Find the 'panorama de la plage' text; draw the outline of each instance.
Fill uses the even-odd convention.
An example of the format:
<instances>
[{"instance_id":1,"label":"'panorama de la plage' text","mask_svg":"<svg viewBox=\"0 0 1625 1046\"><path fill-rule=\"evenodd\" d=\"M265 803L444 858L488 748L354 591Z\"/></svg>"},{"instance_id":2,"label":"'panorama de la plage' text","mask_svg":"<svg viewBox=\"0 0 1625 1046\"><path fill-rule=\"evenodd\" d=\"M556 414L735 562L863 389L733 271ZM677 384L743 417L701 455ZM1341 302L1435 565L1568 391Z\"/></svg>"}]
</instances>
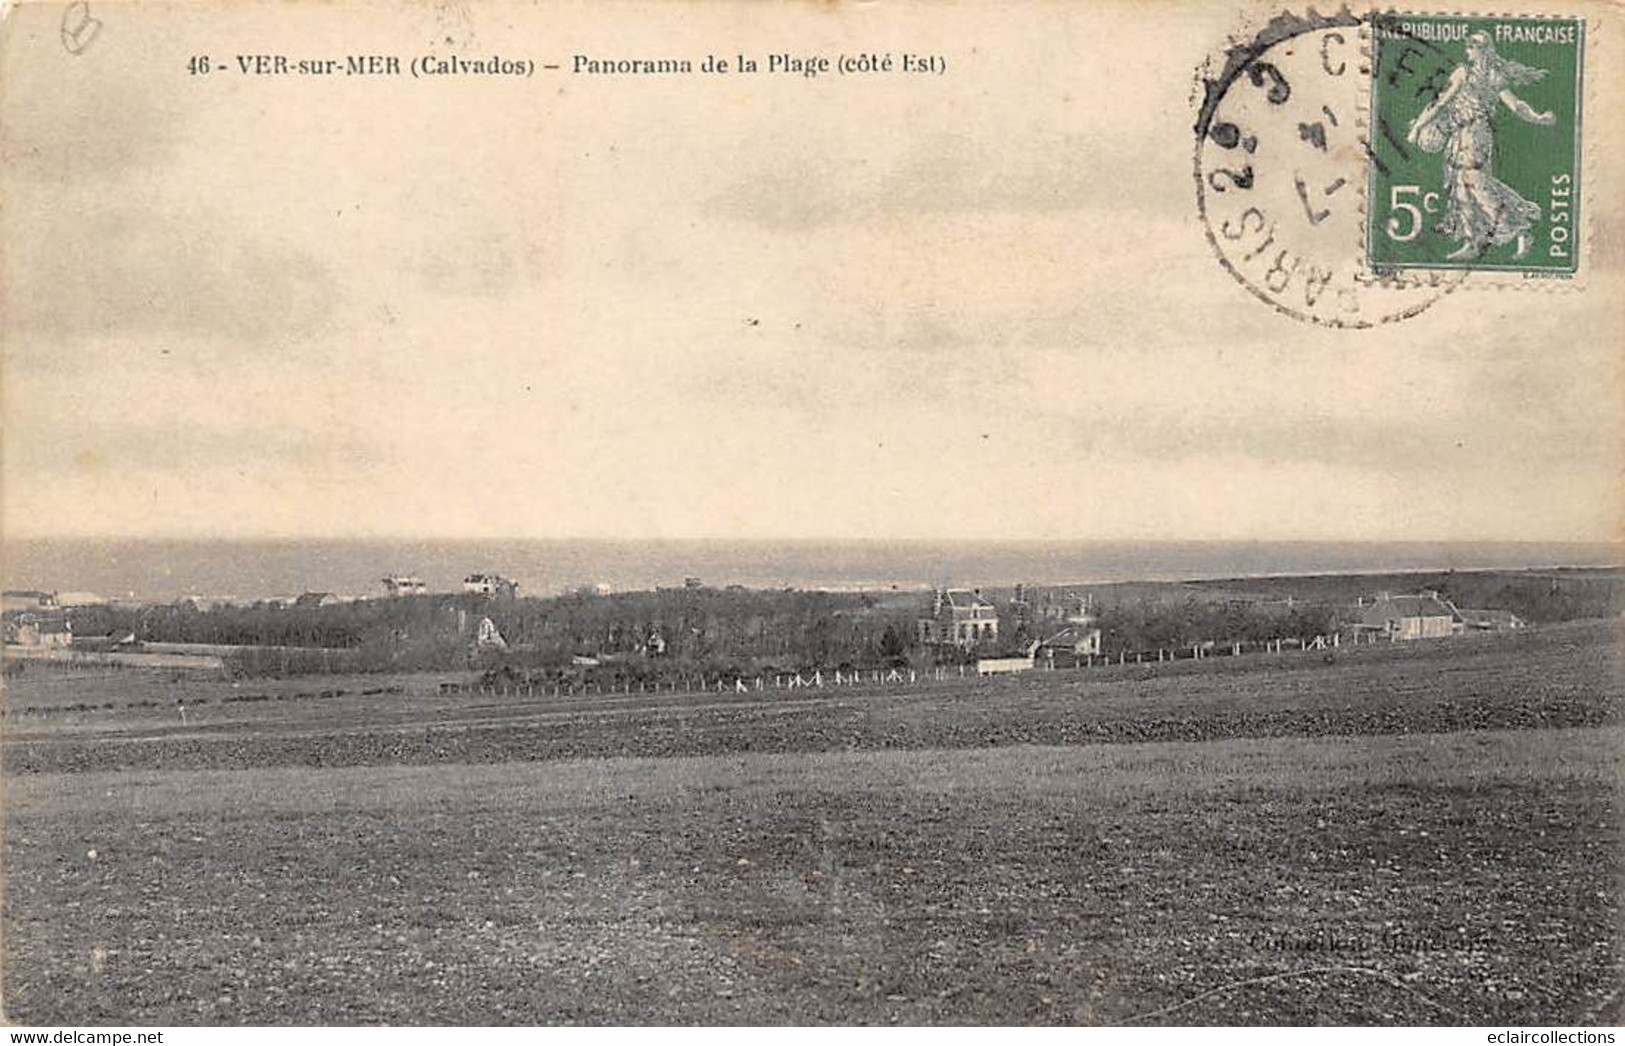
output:
<instances>
[{"instance_id":1,"label":"'panorama de la plage' text","mask_svg":"<svg viewBox=\"0 0 1625 1046\"><path fill-rule=\"evenodd\" d=\"M193 76L227 75L261 78L411 77L421 79L482 78L530 78L540 71L592 77L649 77L745 75L788 76L812 79L828 76L943 75L949 70L946 55L903 51L870 51L830 53L785 53L710 55L699 57L611 57L576 53L564 62L545 62L497 53L474 57L429 53L412 56L393 54L360 54L302 56L273 53L234 54L226 57L191 55L185 69Z\"/></svg>"}]
</instances>

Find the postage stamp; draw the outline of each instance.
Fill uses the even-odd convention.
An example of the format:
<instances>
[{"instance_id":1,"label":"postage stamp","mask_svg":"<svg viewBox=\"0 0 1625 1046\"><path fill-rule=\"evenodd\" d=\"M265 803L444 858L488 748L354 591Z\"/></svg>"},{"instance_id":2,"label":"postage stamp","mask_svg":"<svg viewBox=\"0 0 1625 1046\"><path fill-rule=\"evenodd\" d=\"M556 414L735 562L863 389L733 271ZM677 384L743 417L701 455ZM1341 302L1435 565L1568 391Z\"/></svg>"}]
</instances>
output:
<instances>
[{"instance_id":1,"label":"postage stamp","mask_svg":"<svg viewBox=\"0 0 1625 1046\"><path fill-rule=\"evenodd\" d=\"M1456 269L1564 275L1578 271L1581 193L1580 145L1584 22L1579 19L1394 14L1374 17L1368 176L1367 261L1375 273L1407 269Z\"/></svg>"}]
</instances>

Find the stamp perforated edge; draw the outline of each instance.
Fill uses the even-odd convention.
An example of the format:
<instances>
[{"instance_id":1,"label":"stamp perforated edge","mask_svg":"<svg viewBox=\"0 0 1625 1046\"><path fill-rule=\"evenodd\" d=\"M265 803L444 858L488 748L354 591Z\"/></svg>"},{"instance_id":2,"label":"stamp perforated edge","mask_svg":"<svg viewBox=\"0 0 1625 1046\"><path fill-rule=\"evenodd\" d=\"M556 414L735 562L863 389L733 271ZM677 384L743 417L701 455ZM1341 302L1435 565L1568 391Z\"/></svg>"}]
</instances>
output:
<instances>
[{"instance_id":1,"label":"stamp perforated edge","mask_svg":"<svg viewBox=\"0 0 1625 1046\"><path fill-rule=\"evenodd\" d=\"M1359 29L1368 97L1359 118L1367 135L1376 102L1374 56L1371 45L1370 29L1377 18L1468 18L1579 23L1582 41L1577 54L1576 84L1577 112L1575 140L1581 192L1595 183L1591 152L1585 149L1584 113L1596 110L1597 99L1593 98L1584 73L1588 58L1595 58L1596 36L1586 32L1587 20L1581 15L1454 10L1373 10L1361 18ZM1594 266L1592 256L1598 233L1594 207L1580 207L1582 229L1574 272L1545 272L1531 275L1527 270L1460 267L1440 267L1423 271L1454 271L1471 274L1457 285L1457 291L1487 291L1557 295L1582 293L1588 289L1588 273ZM1369 193L1371 174L1369 166L1360 187L1361 227L1360 258L1370 271L1367 238L1370 234Z\"/></svg>"}]
</instances>

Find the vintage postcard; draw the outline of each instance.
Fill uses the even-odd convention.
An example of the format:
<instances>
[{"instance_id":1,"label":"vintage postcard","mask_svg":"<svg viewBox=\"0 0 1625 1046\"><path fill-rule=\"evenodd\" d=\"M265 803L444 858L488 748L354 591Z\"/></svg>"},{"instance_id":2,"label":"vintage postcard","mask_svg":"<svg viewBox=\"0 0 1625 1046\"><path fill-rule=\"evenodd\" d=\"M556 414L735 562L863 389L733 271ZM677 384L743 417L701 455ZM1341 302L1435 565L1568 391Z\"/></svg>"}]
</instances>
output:
<instances>
[{"instance_id":1,"label":"vintage postcard","mask_svg":"<svg viewBox=\"0 0 1625 1046\"><path fill-rule=\"evenodd\" d=\"M0 562L4 594L0 737L0 1002L6 1022L66 1042L103 1026L173 1045L198 1028L422 1026L1016 1025L1480 1027L1499 1042L1603 1043L1622 1019L1621 642L1625 452L1625 21L1615 0L1373 8L1175 0L957 2L21 0L0 6Z\"/></svg>"}]
</instances>

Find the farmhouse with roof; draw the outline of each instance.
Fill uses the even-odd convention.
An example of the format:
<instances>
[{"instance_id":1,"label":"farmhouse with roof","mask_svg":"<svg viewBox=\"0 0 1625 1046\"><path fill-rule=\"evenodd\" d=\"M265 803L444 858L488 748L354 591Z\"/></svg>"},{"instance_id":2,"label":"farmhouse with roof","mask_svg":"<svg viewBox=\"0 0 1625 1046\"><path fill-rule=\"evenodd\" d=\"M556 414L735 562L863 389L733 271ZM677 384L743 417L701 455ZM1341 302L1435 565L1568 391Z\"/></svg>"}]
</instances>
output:
<instances>
[{"instance_id":1,"label":"farmhouse with roof","mask_svg":"<svg viewBox=\"0 0 1625 1046\"><path fill-rule=\"evenodd\" d=\"M517 595L518 583L495 573L475 573L464 578L463 585L465 593L476 594L496 598L513 598Z\"/></svg>"},{"instance_id":2,"label":"farmhouse with roof","mask_svg":"<svg viewBox=\"0 0 1625 1046\"><path fill-rule=\"evenodd\" d=\"M999 627L998 615L995 607L981 596L980 590L952 589L938 589L933 594L931 615L917 618L917 639L923 645L952 645L967 647L997 639Z\"/></svg>"},{"instance_id":3,"label":"farmhouse with roof","mask_svg":"<svg viewBox=\"0 0 1625 1046\"><path fill-rule=\"evenodd\" d=\"M413 575L395 575L381 579L381 583L390 597L403 597L427 594L427 586L421 578Z\"/></svg>"},{"instance_id":4,"label":"farmhouse with roof","mask_svg":"<svg viewBox=\"0 0 1625 1046\"><path fill-rule=\"evenodd\" d=\"M1036 649L1036 655L1052 667L1074 667L1081 661L1101 654L1102 633L1100 628L1083 625L1073 625L1040 642Z\"/></svg>"},{"instance_id":5,"label":"farmhouse with roof","mask_svg":"<svg viewBox=\"0 0 1625 1046\"><path fill-rule=\"evenodd\" d=\"M1354 627L1358 631L1380 633L1399 641L1450 636L1456 631L1457 614L1454 608L1432 591L1425 591L1417 594L1396 596L1383 592L1373 602L1360 608L1359 618Z\"/></svg>"},{"instance_id":6,"label":"farmhouse with roof","mask_svg":"<svg viewBox=\"0 0 1625 1046\"><path fill-rule=\"evenodd\" d=\"M7 618L5 624L5 643L27 647L68 647L73 641L71 626L64 614L48 612L43 614L23 613Z\"/></svg>"}]
</instances>

